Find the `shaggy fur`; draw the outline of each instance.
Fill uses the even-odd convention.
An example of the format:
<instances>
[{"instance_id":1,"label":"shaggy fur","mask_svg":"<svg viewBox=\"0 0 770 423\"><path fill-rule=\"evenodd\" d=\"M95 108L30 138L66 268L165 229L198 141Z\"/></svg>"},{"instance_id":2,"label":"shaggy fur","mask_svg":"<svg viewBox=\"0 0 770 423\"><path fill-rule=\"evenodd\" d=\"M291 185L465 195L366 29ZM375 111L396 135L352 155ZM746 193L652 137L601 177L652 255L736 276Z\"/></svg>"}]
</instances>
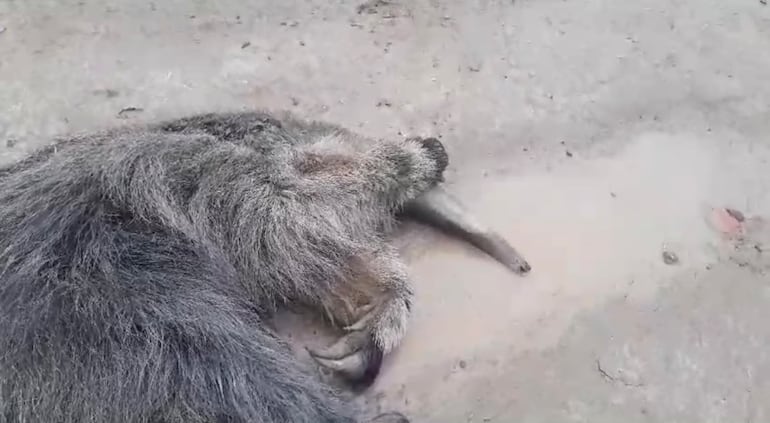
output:
<instances>
[{"instance_id":1,"label":"shaggy fur","mask_svg":"<svg viewBox=\"0 0 770 423\"><path fill-rule=\"evenodd\" d=\"M306 304L338 323L354 323L350 330L358 349L350 356L365 364L365 372L353 376L367 384L375 377L382 355L396 346L404 333L412 295L404 268L384 237L401 205L438 183L448 160L442 146L434 139L374 142L331 125L298 121L287 115L276 118L263 112L197 116L141 128L125 128L64 140L0 171L0 420L10 423L273 423L357 422L356 414L336 393L301 368L288 348L272 332L265 320L279 307Z\"/></svg>"}]
</instances>

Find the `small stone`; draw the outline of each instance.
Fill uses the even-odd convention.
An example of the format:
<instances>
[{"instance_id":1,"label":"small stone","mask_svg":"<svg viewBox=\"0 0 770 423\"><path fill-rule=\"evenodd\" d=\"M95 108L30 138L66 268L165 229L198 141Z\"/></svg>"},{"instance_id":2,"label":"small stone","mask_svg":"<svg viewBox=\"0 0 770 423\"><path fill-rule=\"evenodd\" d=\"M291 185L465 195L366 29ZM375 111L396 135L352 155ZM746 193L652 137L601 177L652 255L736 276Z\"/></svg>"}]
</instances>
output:
<instances>
[{"instance_id":1,"label":"small stone","mask_svg":"<svg viewBox=\"0 0 770 423\"><path fill-rule=\"evenodd\" d=\"M565 152L566 156L571 158L572 156L573 158L573 153L568 150L566 151Z\"/></svg>"},{"instance_id":2,"label":"small stone","mask_svg":"<svg viewBox=\"0 0 770 423\"><path fill-rule=\"evenodd\" d=\"M12 148L17 144L17 140L13 139L7 139L5 143L6 147L8 148Z\"/></svg>"},{"instance_id":3,"label":"small stone","mask_svg":"<svg viewBox=\"0 0 770 423\"><path fill-rule=\"evenodd\" d=\"M668 251L664 251L662 254L662 258L664 263L668 265L674 265L679 263L679 259L677 255L675 253Z\"/></svg>"},{"instance_id":4,"label":"small stone","mask_svg":"<svg viewBox=\"0 0 770 423\"><path fill-rule=\"evenodd\" d=\"M464 360L460 360L458 364L458 365L461 369L465 369L467 366L467 362Z\"/></svg>"},{"instance_id":5,"label":"small stone","mask_svg":"<svg viewBox=\"0 0 770 423\"><path fill-rule=\"evenodd\" d=\"M6 27L5 27L1 25L0 26L0 34L4 33L6 31Z\"/></svg>"},{"instance_id":6,"label":"small stone","mask_svg":"<svg viewBox=\"0 0 770 423\"><path fill-rule=\"evenodd\" d=\"M244 49L250 46L252 44L248 41L247 41L243 43L242 42L241 49Z\"/></svg>"}]
</instances>

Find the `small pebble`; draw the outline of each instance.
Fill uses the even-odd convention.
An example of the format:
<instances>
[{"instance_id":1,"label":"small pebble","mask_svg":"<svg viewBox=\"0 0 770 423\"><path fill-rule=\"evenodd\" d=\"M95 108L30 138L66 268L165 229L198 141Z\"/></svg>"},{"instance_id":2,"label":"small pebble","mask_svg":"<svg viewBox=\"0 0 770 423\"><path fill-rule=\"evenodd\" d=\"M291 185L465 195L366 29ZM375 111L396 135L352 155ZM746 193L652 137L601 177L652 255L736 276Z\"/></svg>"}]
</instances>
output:
<instances>
[{"instance_id":1,"label":"small pebble","mask_svg":"<svg viewBox=\"0 0 770 423\"><path fill-rule=\"evenodd\" d=\"M465 369L467 366L467 362L464 360L460 360L458 364L458 365L461 369Z\"/></svg>"},{"instance_id":2,"label":"small pebble","mask_svg":"<svg viewBox=\"0 0 770 423\"><path fill-rule=\"evenodd\" d=\"M241 49L244 49L250 46L252 44L248 41L247 41L243 43L242 42Z\"/></svg>"},{"instance_id":3,"label":"small pebble","mask_svg":"<svg viewBox=\"0 0 770 423\"><path fill-rule=\"evenodd\" d=\"M679 259L677 255L675 253L667 251L662 252L662 257L665 264L669 265L673 265L679 263Z\"/></svg>"},{"instance_id":4,"label":"small pebble","mask_svg":"<svg viewBox=\"0 0 770 423\"><path fill-rule=\"evenodd\" d=\"M0 34L4 33L6 31L6 27L5 27L1 25L0 26Z\"/></svg>"},{"instance_id":5,"label":"small pebble","mask_svg":"<svg viewBox=\"0 0 770 423\"><path fill-rule=\"evenodd\" d=\"M565 153L567 157L573 157L573 153L568 150Z\"/></svg>"}]
</instances>

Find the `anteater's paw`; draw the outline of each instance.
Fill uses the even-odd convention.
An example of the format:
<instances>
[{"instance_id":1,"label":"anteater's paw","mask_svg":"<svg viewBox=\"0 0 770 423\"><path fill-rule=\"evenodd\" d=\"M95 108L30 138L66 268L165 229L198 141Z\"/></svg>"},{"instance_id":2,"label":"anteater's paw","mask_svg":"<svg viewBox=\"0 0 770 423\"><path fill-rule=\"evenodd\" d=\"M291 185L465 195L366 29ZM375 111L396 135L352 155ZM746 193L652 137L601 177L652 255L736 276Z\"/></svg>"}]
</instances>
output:
<instances>
[{"instance_id":1,"label":"anteater's paw","mask_svg":"<svg viewBox=\"0 0 770 423\"><path fill-rule=\"evenodd\" d=\"M401 299L393 299L376 306L366 306L362 309L367 311L357 322L345 328L347 333L330 346L323 349L317 349L307 348L310 355L318 364L335 372L346 380L356 389L364 389L370 386L378 375L382 364L383 356L397 346L405 332L409 311L408 301Z\"/></svg>"},{"instance_id":2,"label":"anteater's paw","mask_svg":"<svg viewBox=\"0 0 770 423\"><path fill-rule=\"evenodd\" d=\"M319 365L333 371L358 389L365 389L373 383L379 373L384 353L375 341L374 337L370 332L363 330L350 331L329 347L321 349L306 348L310 355Z\"/></svg>"}]
</instances>

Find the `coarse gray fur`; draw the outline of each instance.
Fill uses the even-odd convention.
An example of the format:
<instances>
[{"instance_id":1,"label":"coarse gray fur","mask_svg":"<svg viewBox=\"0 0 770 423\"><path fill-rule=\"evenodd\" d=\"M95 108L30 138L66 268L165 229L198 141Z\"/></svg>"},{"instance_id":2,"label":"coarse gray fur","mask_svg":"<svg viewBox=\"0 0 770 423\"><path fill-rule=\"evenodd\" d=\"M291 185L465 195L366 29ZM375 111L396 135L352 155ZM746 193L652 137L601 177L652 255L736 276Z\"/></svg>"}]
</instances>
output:
<instances>
[{"instance_id":1,"label":"coarse gray fur","mask_svg":"<svg viewBox=\"0 0 770 423\"><path fill-rule=\"evenodd\" d=\"M348 324L346 335L324 351L309 351L319 363L339 372L355 385L365 387L375 379L383 356L397 345L405 332L412 293L403 265L386 239L397 215L405 215L454 232L504 263L506 258L494 251L508 252L508 263L527 264L500 238L468 217L457 202L437 186L448 160L440 142L433 138L375 142L333 125L300 121L289 115L249 112L200 115L148 126L123 128L62 140L16 164L0 169L0 352L0 416L3 422L164 422L355 422L357 412L335 392L303 369L265 321L280 307L302 305L315 309L335 324ZM404 422L404 417L394 412L374 419L378 422Z\"/></svg>"},{"instance_id":2,"label":"coarse gray fur","mask_svg":"<svg viewBox=\"0 0 770 423\"><path fill-rule=\"evenodd\" d=\"M412 294L404 267L384 238L400 206L437 184L447 163L446 153L435 138L367 143L367 139L331 125L303 122L286 115L278 119L262 112L197 116L140 128L124 128L62 140L0 171L0 416L8 423L155 423L358 422L357 410L299 365L289 348L274 335L265 320L279 307L304 303L337 322L352 322L343 344L349 348L339 358L326 350L327 364L365 385L375 377L383 354L395 347L405 332ZM404 421L398 414L379 416L378 422Z\"/></svg>"}]
</instances>

